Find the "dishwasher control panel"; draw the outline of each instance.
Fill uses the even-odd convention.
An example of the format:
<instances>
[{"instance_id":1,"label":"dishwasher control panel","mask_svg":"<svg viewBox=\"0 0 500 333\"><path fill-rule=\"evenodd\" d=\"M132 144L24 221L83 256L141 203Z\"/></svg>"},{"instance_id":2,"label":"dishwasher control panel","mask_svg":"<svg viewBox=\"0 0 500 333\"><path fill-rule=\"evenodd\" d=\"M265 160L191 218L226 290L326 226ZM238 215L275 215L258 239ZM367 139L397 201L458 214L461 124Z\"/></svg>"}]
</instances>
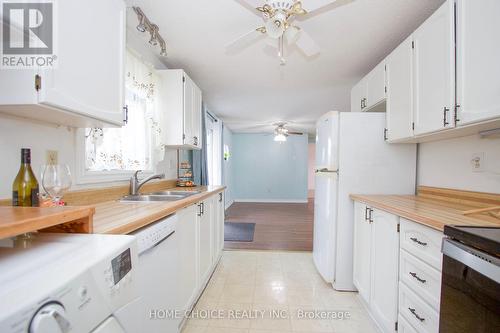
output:
<instances>
[{"instance_id":1,"label":"dishwasher control panel","mask_svg":"<svg viewBox=\"0 0 500 333\"><path fill-rule=\"evenodd\" d=\"M165 218L157 221L151 224L146 226L131 234L137 238L138 248L139 255L144 252L160 243L170 235L175 232L175 229L177 221L177 217L175 214Z\"/></svg>"}]
</instances>

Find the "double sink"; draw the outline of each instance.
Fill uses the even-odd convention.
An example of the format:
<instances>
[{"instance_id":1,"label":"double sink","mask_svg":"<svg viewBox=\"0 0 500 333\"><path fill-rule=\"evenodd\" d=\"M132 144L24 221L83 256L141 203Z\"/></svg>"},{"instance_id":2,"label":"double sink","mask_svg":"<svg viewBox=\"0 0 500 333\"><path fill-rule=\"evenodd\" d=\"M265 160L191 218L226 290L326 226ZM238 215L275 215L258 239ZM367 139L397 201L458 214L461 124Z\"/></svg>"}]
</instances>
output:
<instances>
[{"instance_id":1,"label":"double sink","mask_svg":"<svg viewBox=\"0 0 500 333\"><path fill-rule=\"evenodd\" d=\"M154 192L149 194L145 194L129 195L124 197L119 201L124 202L156 202L175 201L183 199L196 194L201 193L201 191L162 191L158 192Z\"/></svg>"}]
</instances>

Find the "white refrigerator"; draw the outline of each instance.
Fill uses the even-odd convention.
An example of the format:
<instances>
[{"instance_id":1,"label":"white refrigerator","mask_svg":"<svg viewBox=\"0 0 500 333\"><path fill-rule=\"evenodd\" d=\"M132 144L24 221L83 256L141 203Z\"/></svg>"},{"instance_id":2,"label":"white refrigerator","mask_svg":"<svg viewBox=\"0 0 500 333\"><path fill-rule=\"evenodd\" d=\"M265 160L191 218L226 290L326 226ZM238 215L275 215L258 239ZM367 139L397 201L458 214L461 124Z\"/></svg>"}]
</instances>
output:
<instances>
[{"instance_id":1,"label":"white refrigerator","mask_svg":"<svg viewBox=\"0 0 500 333\"><path fill-rule=\"evenodd\" d=\"M332 111L324 115L317 121L316 134L316 162L314 212L313 258L317 269L325 281L331 283L335 289L349 291L356 290L353 284L353 242L354 204L349 194L414 194L416 178L416 144L389 144L384 141L385 113L345 112Z\"/></svg>"}]
</instances>

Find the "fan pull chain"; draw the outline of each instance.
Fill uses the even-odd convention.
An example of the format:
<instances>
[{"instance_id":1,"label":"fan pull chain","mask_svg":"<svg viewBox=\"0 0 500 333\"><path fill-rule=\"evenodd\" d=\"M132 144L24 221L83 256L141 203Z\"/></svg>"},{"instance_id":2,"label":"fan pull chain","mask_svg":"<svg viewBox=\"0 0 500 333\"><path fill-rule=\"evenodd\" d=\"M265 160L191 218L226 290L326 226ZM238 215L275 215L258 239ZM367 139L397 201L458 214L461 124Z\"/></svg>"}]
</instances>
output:
<instances>
[{"instance_id":1,"label":"fan pull chain","mask_svg":"<svg viewBox=\"0 0 500 333\"><path fill-rule=\"evenodd\" d=\"M280 64L281 66L285 66L286 64L286 60L284 56L284 36L282 35L279 39L279 50L278 55L280 59Z\"/></svg>"}]
</instances>

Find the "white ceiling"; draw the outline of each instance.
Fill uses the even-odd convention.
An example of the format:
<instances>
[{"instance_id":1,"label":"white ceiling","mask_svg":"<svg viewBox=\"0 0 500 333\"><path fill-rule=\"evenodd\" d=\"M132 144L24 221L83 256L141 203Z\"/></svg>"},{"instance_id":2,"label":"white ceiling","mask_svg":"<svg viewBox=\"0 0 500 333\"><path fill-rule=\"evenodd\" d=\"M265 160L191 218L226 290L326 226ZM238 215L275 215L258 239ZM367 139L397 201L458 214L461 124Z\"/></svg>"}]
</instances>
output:
<instances>
[{"instance_id":1,"label":"white ceiling","mask_svg":"<svg viewBox=\"0 0 500 333\"><path fill-rule=\"evenodd\" d=\"M240 4L238 0L200 0L194 1L130 0L129 3L140 6L149 18L160 27L160 33L166 39L168 56L164 61L169 68L184 68L203 91L204 99L210 110L221 118L230 129L237 132L262 132L263 127L255 125L270 124L282 120L291 122L290 128L313 133L315 120L324 113L331 110L350 111L350 88L424 21L445 0L338 0L342 5L332 5L320 14L297 23L308 32L321 48L321 55L307 60L298 49L293 48L287 51L287 66L281 67L274 51L262 39L235 54L226 54L225 46L240 36L262 25L262 20ZM137 22L131 21L129 25L135 26ZM307 0L302 0L306 8Z\"/></svg>"}]
</instances>

